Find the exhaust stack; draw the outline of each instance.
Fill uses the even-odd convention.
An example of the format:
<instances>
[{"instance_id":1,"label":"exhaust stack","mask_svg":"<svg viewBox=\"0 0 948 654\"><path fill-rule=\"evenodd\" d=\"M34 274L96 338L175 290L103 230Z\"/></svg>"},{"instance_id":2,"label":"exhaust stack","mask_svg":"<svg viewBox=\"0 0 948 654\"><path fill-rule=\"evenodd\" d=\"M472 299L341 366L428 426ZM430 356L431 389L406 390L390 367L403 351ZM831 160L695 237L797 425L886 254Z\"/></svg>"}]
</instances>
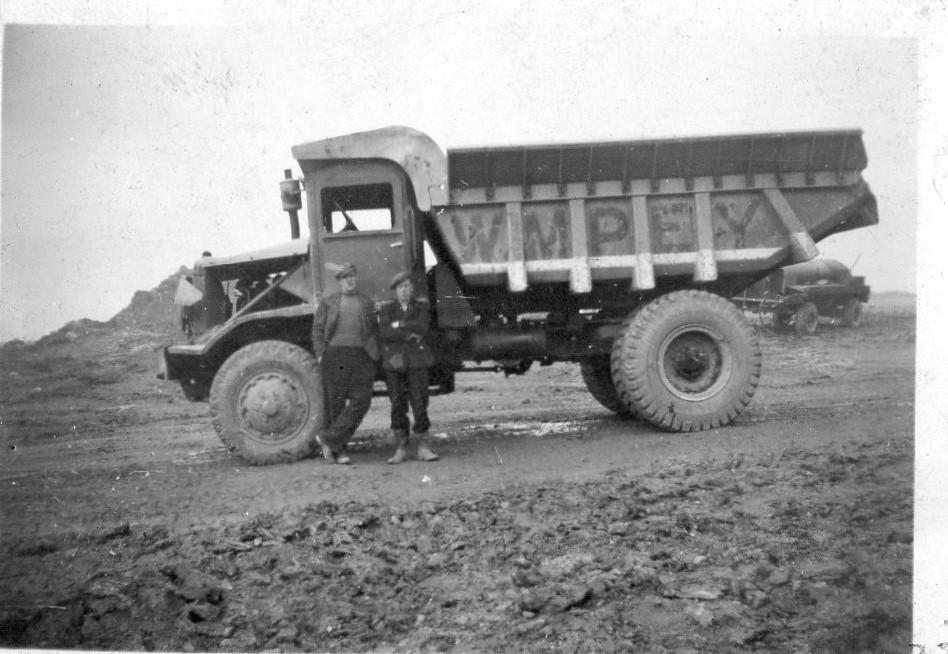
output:
<instances>
[{"instance_id":1,"label":"exhaust stack","mask_svg":"<svg viewBox=\"0 0 948 654\"><path fill-rule=\"evenodd\" d=\"M298 179L293 179L291 169L284 169L285 179L280 182L280 188L283 210L287 212L290 220L291 234L292 239L300 239L300 229L298 212L302 207L300 183Z\"/></svg>"}]
</instances>

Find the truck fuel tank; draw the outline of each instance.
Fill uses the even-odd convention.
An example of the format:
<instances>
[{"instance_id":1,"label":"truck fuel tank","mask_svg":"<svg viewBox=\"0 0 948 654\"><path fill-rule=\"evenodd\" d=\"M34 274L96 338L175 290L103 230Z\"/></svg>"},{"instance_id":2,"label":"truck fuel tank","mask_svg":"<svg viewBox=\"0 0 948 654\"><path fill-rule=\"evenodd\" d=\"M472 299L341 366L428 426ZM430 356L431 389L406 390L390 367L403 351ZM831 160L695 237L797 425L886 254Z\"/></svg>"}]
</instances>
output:
<instances>
[{"instance_id":1,"label":"truck fuel tank","mask_svg":"<svg viewBox=\"0 0 948 654\"><path fill-rule=\"evenodd\" d=\"M835 260L818 258L813 260L788 266L783 269L783 280L785 286L792 286L811 285L822 283L845 285L849 284L852 276L849 268L841 262Z\"/></svg>"},{"instance_id":2,"label":"truck fuel tank","mask_svg":"<svg viewBox=\"0 0 948 654\"><path fill-rule=\"evenodd\" d=\"M508 328L497 327L478 329L471 334L471 356L474 361L516 359L539 359L549 355L546 334L542 327Z\"/></svg>"}]
</instances>

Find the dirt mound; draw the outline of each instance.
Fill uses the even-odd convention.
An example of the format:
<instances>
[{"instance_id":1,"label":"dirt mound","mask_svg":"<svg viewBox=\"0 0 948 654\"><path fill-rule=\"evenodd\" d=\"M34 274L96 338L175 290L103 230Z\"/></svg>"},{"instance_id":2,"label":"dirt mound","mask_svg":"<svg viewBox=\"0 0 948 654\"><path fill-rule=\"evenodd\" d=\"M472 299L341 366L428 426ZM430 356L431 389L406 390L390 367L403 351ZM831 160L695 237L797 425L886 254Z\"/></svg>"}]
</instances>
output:
<instances>
[{"instance_id":1,"label":"dirt mound","mask_svg":"<svg viewBox=\"0 0 948 654\"><path fill-rule=\"evenodd\" d=\"M183 275L189 274L190 270L182 265L178 271L168 276L154 288L148 291L141 290L136 292L127 306L107 321L98 321L86 318L73 321L33 342L16 339L0 344L0 362L25 354L34 354L64 346L75 345L82 350L83 344L100 344L106 348L101 354L107 354L115 343L130 347L157 340L170 342L179 337L178 311L173 302L179 278ZM93 356L100 353L93 348L87 348L86 354Z\"/></svg>"},{"instance_id":2,"label":"dirt mound","mask_svg":"<svg viewBox=\"0 0 948 654\"><path fill-rule=\"evenodd\" d=\"M72 321L34 342L15 340L0 344L0 408L4 409L7 429L20 423L35 428L48 412L43 407L63 398L91 400L106 407L113 404L117 385L154 395L154 373L158 366L158 351L179 338L178 315L173 299L179 276L189 271L182 267L152 290L136 292L127 306L107 321L84 319ZM75 424L75 417L65 416L51 428L51 433L62 433L65 424Z\"/></svg>"},{"instance_id":3,"label":"dirt mound","mask_svg":"<svg viewBox=\"0 0 948 654\"><path fill-rule=\"evenodd\" d=\"M157 332L171 336L177 336L179 330L177 318L178 314L173 302L179 278L190 273L189 269L183 266L179 270L166 278L156 287L149 291L139 291L134 294L128 306L113 317L110 322L125 329Z\"/></svg>"}]
</instances>

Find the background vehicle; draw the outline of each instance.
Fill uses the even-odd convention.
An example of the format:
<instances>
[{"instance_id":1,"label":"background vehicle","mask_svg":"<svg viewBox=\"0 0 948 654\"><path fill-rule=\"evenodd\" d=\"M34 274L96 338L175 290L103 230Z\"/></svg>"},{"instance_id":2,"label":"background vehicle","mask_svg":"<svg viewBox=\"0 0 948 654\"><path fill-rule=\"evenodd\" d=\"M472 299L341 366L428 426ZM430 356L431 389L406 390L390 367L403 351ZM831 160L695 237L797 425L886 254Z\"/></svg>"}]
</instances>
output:
<instances>
[{"instance_id":1,"label":"background vehicle","mask_svg":"<svg viewBox=\"0 0 948 654\"><path fill-rule=\"evenodd\" d=\"M452 390L454 374L484 361L507 373L523 373L533 362L577 361L590 393L608 409L681 433L728 425L751 401L760 375L761 354L754 331L730 299L780 266L816 257L815 242L831 234L878 223L875 199L860 175L867 162L860 131L844 131L461 149L443 152L428 136L406 127L391 127L303 144L291 148L303 178L282 181L283 208L290 212L292 240L279 246L235 256L202 258L195 264L194 283L181 282L179 304L189 305L194 342L165 348L165 378L180 381L188 398L209 401L214 428L231 449L255 464L298 458L308 454L324 416L320 373L311 352L310 329L318 298L337 289L333 273L340 262L353 261L360 270L360 290L380 301L390 295L386 285L396 271L412 270L418 292L429 298L432 321L430 344L439 358L431 379L443 390ZM302 189L306 196L309 240L298 239Z\"/></svg>"},{"instance_id":2,"label":"background vehicle","mask_svg":"<svg viewBox=\"0 0 948 654\"><path fill-rule=\"evenodd\" d=\"M793 330L800 334L810 334L815 333L820 316L837 319L842 326L857 327L861 324L863 314L862 303L868 302L871 288L865 284L865 277L851 275L850 269L843 263L830 259L815 259L782 268L753 284L733 299L742 309L771 314L772 324L779 331Z\"/></svg>"}]
</instances>

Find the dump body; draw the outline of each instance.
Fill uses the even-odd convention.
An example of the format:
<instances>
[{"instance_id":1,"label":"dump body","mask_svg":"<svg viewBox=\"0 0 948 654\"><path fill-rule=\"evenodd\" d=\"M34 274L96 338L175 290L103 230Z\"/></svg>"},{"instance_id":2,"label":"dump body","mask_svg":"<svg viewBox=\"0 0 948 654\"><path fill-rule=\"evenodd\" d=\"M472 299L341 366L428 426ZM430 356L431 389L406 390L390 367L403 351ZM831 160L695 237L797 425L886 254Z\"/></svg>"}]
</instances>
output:
<instances>
[{"instance_id":1,"label":"dump body","mask_svg":"<svg viewBox=\"0 0 948 654\"><path fill-rule=\"evenodd\" d=\"M814 242L836 232L877 223L874 198L859 176L867 160L859 131L833 132L464 150L448 151L448 203L437 210L436 220L468 283L476 287L504 284L509 292L522 292L536 284L565 283L570 293L592 293L600 283L627 282L629 291L648 291L674 280L727 289L788 262L806 261L816 255Z\"/></svg>"}]
</instances>

